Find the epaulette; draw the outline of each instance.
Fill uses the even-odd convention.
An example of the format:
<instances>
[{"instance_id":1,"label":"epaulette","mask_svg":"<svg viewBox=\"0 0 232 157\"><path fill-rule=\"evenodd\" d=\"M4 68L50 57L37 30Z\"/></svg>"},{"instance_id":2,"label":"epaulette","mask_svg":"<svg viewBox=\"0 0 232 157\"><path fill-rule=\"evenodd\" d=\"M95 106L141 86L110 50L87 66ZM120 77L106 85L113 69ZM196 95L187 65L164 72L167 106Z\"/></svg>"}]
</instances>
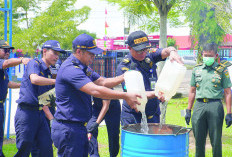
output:
<instances>
[{"instance_id":1,"label":"epaulette","mask_svg":"<svg viewBox=\"0 0 232 157\"><path fill-rule=\"evenodd\" d=\"M231 63L225 60L222 60L219 64L219 66L215 67L215 70L220 73L222 73L226 67L228 67L232 65Z\"/></svg>"},{"instance_id":2,"label":"epaulette","mask_svg":"<svg viewBox=\"0 0 232 157\"><path fill-rule=\"evenodd\" d=\"M80 68L79 65L80 64L74 61L72 61L73 64L75 68Z\"/></svg>"},{"instance_id":3,"label":"epaulette","mask_svg":"<svg viewBox=\"0 0 232 157\"><path fill-rule=\"evenodd\" d=\"M37 59L35 59L35 62L39 65L42 63Z\"/></svg>"},{"instance_id":4,"label":"epaulette","mask_svg":"<svg viewBox=\"0 0 232 157\"><path fill-rule=\"evenodd\" d=\"M43 63L39 60L38 59L38 58L33 59L35 60L35 61L38 65L40 69L40 72L43 77L44 75L44 74L41 70L41 66L40 65Z\"/></svg>"},{"instance_id":5,"label":"epaulette","mask_svg":"<svg viewBox=\"0 0 232 157\"><path fill-rule=\"evenodd\" d=\"M122 62L125 64L127 64L131 62L130 58L124 58Z\"/></svg>"},{"instance_id":6,"label":"epaulette","mask_svg":"<svg viewBox=\"0 0 232 157\"><path fill-rule=\"evenodd\" d=\"M225 67L228 67L232 65L229 61L223 60L218 64L223 66Z\"/></svg>"}]
</instances>

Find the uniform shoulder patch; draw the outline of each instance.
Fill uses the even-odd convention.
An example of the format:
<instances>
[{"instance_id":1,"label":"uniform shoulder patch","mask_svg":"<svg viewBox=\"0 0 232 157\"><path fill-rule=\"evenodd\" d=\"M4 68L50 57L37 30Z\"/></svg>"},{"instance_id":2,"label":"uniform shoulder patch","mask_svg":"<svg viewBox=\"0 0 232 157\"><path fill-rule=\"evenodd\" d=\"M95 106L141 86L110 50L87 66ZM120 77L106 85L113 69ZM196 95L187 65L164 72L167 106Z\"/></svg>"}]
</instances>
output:
<instances>
[{"instance_id":1,"label":"uniform shoulder patch","mask_svg":"<svg viewBox=\"0 0 232 157\"><path fill-rule=\"evenodd\" d=\"M91 76L92 74L92 70L90 69L91 70L86 69L86 74L87 76Z\"/></svg>"},{"instance_id":2,"label":"uniform shoulder patch","mask_svg":"<svg viewBox=\"0 0 232 157\"><path fill-rule=\"evenodd\" d=\"M225 70L225 75L228 79L229 78L229 74L228 70L226 72Z\"/></svg>"}]
</instances>

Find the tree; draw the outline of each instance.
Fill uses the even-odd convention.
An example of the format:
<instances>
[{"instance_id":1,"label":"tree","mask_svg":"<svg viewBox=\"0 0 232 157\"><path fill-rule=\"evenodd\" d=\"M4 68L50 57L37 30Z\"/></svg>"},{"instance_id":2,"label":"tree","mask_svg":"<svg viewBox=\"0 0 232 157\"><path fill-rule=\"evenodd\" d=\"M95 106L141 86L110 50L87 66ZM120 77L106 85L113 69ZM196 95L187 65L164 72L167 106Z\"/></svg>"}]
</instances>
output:
<instances>
[{"instance_id":1,"label":"tree","mask_svg":"<svg viewBox=\"0 0 232 157\"><path fill-rule=\"evenodd\" d=\"M215 9L215 16L217 23L225 32L229 34L232 33L232 21L231 23L232 15L232 1L226 0L216 0L212 1L206 1L206 4L210 6L210 7Z\"/></svg>"},{"instance_id":2,"label":"tree","mask_svg":"<svg viewBox=\"0 0 232 157\"><path fill-rule=\"evenodd\" d=\"M198 52L201 52L204 44L207 43L213 42L219 45L223 41L226 34L231 32L232 27L230 21L231 18L232 20L232 14L231 7L230 3L226 0L204 0L200 1L196 0L192 0L189 5L186 9L186 15L188 20L189 18L191 31L193 45L196 45L196 49L198 49ZM198 53L199 55L198 60L201 60L201 53Z\"/></svg>"},{"instance_id":3,"label":"tree","mask_svg":"<svg viewBox=\"0 0 232 157\"><path fill-rule=\"evenodd\" d=\"M85 6L78 10L73 7L76 0L54 0L49 8L44 12L40 15L34 18L33 19L28 29L22 29L13 36L13 45L16 47L24 50L24 52L29 52L30 54L34 53L37 47L41 46L41 44L47 40L57 40L61 43L61 47L65 49L71 49L72 41L76 36L83 32L77 29L78 26L86 20L88 19L89 11L90 13L90 8ZM90 34L94 36L94 34Z\"/></svg>"},{"instance_id":4,"label":"tree","mask_svg":"<svg viewBox=\"0 0 232 157\"><path fill-rule=\"evenodd\" d=\"M0 32L0 36L1 40L4 39L4 12L0 11L0 29L1 27ZM0 8L4 8L3 0L0 0Z\"/></svg>"},{"instance_id":5,"label":"tree","mask_svg":"<svg viewBox=\"0 0 232 157\"><path fill-rule=\"evenodd\" d=\"M21 31L20 24L21 26L24 21L26 22L26 28L29 28L31 19L28 16L30 10L30 14L34 14L34 15L38 12L35 10L39 10L41 9L38 4L39 3L45 0L17 0L12 2L12 15L13 13L12 26L13 34L17 34L16 33ZM3 39L4 33L4 13L2 12L0 12L0 28L2 28L0 31L0 35ZM4 3L3 0L0 0L0 8L2 8L4 7ZM49 1L50 0L46 0L47 1ZM9 8L9 3L8 6ZM8 22L9 24L9 21Z\"/></svg>"},{"instance_id":6,"label":"tree","mask_svg":"<svg viewBox=\"0 0 232 157\"><path fill-rule=\"evenodd\" d=\"M26 21L26 25L27 27L25 28L29 28L30 22L30 18L28 16L29 12L31 12L31 14L35 14L38 12L35 10L39 10L41 9L38 4L42 1L45 1L43 0L18 0L14 2L13 1L12 8L13 6L13 11L14 19L19 20L21 22Z\"/></svg>"},{"instance_id":7,"label":"tree","mask_svg":"<svg viewBox=\"0 0 232 157\"><path fill-rule=\"evenodd\" d=\"M79 25L87 20L91 9L85 6L79 10L74 8L74 5L78 0L18 0L13 2L13 44L16 49L23 49L23 53L34 54L37 48L41 47L42 43L43 43L47 40L58 40L61 44L62 48L67 49L71 49L72 41L75 37L82 33L86 33L92 35L90 36L96 37L96 34L83 30L78 30ZM4 35L4 13L0 12L0 28L0 33L2 40ZM41 2L43 5L47 5L48 9L41 11ZM0 0L0 7L4 6L3 0ZM30 14L34 15L31 17L27 16ZM46 3L42 2L46 1Z\"/></svg>"},{"instance_id":8,"label":"tree","mask_svg":"<svg viewBox=\"0 0 232 157\"><path fill-rule=\"evenodd\" d=\"M5 34L4 30L4 27L5 13L0 11L0 38L3 39L4 39L4 32ZM17 21L14 21L16 17L15 17L13 13L13 19L12 28L13 26L12 30L17 31L19 30L19 27L17 25ZM0 0L0 8L4 8L5 5L4 0ZM8 11L7 16L8 16L7 21L8 26L7 27L8 33L9 31L9 13ZM6 7L9 7L9 3L8 6Z\"/></svg>"},{"instance_id":9,"label":"tree","mask_svg":"<svg viewBox=\"0 0 232 157\"><path fill-rule=\"evenodd\" d=\"M178 0L105 0L113 4L117 4L123 9L129 20L131 24L136 24L138 25L141 21L142 23L142 28L147 29L148 32L152 32L157 31L160 29L160 44L159 44L162 48L167 46L167 19L169 19L170 25L173 27L183 24L179 19L181 15L181 13L178 9L182 1Z\"/></svg>"}]
</instances>

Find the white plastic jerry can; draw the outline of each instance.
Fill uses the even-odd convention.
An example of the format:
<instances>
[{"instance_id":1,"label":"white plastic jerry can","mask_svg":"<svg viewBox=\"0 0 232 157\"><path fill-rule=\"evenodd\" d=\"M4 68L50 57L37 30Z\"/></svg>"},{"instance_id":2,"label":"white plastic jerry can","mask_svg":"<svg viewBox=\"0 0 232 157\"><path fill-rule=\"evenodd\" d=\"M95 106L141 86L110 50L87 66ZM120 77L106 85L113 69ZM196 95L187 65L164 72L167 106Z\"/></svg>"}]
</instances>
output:
<instances>
[{"instance_id":1,"label":"white plastic jerry can","mask_svg":"<svg viewBox=\"0 0 232 157\"><path fill-rule=\"evenodd\" d=\"M137 98L138 100L141 104L137 106L138 111L143 112L145 112L146 102L147 104L147 98L145 90L143 77L141 73L138 71L134 70L131 70L127 71L124 75L125 84L127 91L127 92L132 93L136 93L142 96L142 98Z\"/></svg>"},{"instance_id":2,"label":"white plastic jerry can","mask_svg":"<svg viewBox=\"0 0 232 157\"><path fill-rule=\"evenodd\" d=\"M175 95L177 90L179 87L185 75L186 71L187 70L185 66L180 64L175 61L171 62L170 60L167 60L161 72L160 77L159 75L155 88L155 92L157 96L159 92L163 93L164 96L167 101L171 99L171 97Z\"/></svg>"}]
</instances>

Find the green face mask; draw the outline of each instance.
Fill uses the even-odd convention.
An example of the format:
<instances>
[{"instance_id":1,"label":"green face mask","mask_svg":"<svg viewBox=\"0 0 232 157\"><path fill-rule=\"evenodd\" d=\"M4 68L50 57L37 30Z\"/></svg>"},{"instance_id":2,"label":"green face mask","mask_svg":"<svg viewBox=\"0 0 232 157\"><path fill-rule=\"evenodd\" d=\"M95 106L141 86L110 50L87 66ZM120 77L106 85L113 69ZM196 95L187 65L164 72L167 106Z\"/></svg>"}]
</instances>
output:
<instances>
[{"instance_id":1,"label":"green face mask","mask_svg":"<svg viewBox=\"0 0 232 157\"><path fill-rule=\"evenodd\" d=\"M205 65L210 66L214 63L215 59L214 57L203 57L203 63L204 61Z\"/></svg>"}]
</instances>

